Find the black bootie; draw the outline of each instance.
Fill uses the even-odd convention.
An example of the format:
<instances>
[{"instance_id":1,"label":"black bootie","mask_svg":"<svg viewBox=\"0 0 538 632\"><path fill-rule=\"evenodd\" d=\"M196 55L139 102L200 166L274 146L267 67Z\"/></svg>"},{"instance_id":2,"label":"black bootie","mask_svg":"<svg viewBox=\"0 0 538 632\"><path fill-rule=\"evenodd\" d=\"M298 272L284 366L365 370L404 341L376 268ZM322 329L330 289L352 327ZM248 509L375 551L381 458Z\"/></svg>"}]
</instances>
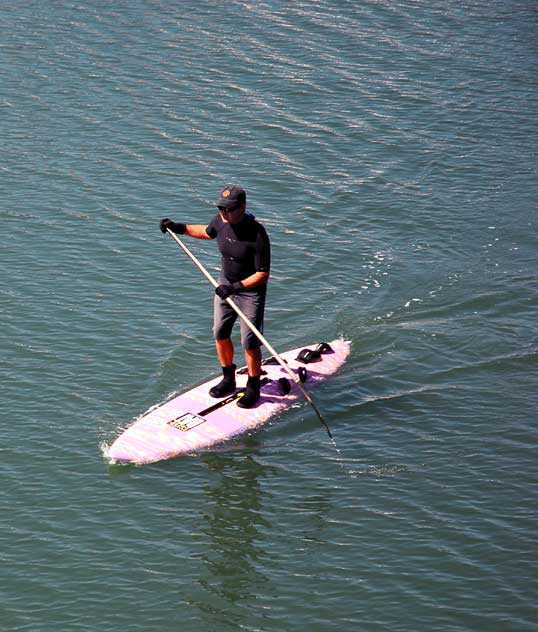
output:
<instances>
[{"instance_id":1,"label":"black bootie","mask_svg":"<svg viewBox=\"0 0 538 632\"><path fill-rule=\"evenodd\" d=\"M249 375L247 382L246 389L244 394L237 402L237 406L244 408L250 408L254 406L258 401L260 397L260 376L253 377Z\"/></svg>"},{"instance_id":2,"label":"black bootie","mask_svg":"<svg viewBox=\"0 0 538 632\"><path fill-rule=\"evenodd\" d=\"M216 385L210 389L209 394L215 398L221 398L234 392L236 387L235 376L236 364L231 365L226 367L222 367L223 379Z\"/></svg>"}]
</instances>

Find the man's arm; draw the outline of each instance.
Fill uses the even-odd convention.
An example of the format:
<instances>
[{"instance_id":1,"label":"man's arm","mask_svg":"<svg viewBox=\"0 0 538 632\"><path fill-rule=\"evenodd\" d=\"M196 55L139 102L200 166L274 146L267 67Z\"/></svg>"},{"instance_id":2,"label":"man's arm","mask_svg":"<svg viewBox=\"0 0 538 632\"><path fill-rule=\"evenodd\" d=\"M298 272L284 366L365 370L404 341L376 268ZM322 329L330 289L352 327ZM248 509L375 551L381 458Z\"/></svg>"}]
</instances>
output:
<instances>
[{"instance_id":1,"label":"man's arm","mask_svg":"<svg viewBox=\"0 0 538 632\"><path fill-rule=\"evenodd\" d=\"M248 277L242 280L241 283L245 289L250 289L267 283L269 278L269 272L256 272Z\"/></svg>"},{"instance_id":2,"label":"man's arm","mask_svg":"<svg viewBox=\"0 0 538 632\"><path fill-rule=\"evenodd\" d=\"M236 282L232 284L222 284L217 287L215 291L218 296L223 300L231 296L240 292L244 289L249 289L267 283L269 276L269 272L265 272L258 271L239 282Z\"/></svg>"},{"instance_id":3,"label":"man's arm","mask_svg":"<svg viewBox=\"0 0 538 632\"><path fill-rule=\"evenodd\" d=\"M166 233L168 229L177 234L190 236L191 237L202 239L211 239L207 232L209 225L189 224L174 222L168 218L164 218L160 222L159 226L162 233Z\"/></svg>"},{"instance_id":4,"label":"man's arm","mask_svg":"<svg viewBox=\"0 0 538 632\"><path fill-rule=\"evenodd\" d=\"M201 239L211 239L207 233L206 229L207 229L208 225L196 224L188 224L185 228L185 232L184 234L190 237Z\"/></svg>"}]
</instances>

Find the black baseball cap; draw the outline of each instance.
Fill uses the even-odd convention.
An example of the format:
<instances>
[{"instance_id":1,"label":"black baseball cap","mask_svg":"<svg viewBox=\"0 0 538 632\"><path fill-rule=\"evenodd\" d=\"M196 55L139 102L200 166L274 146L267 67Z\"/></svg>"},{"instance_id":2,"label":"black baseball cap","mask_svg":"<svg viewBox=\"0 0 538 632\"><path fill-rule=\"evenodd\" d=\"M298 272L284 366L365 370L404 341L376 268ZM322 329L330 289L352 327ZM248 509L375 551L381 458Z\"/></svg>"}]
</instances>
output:
<instances>
[{"instance_id":1,"label":"black baseball cap","mask_svg":"<svg viewBox=\"0 0 538 632\"><path fill-rule=\"evenodd\" d=\"M217 207L222 207L229 209L239 206L246 202L246 193L242 187L238 185L230 184L224 187L220 193L219 199L217 203Z\"/></svg>"}]
</instances>

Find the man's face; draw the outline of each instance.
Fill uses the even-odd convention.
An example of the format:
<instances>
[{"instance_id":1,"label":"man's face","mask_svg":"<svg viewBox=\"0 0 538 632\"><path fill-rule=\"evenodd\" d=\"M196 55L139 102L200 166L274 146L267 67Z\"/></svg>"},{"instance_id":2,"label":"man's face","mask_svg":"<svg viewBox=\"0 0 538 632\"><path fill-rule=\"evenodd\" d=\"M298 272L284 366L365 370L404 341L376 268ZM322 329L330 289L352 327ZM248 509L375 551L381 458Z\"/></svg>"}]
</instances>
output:
<instances>
[{"instance_id":1,"label":"man's face","mask_svg":"<svg viewBox=\"0 0 538 632\"><path fill-rule=\"evenodd\" d=\"M245 211L245 206L244 204L231 209L227 209L223 207L218 207L219 209L220 215L223 222L231 224L236 224L240 222L244 215Z\"/></svg>"}]
</instances>

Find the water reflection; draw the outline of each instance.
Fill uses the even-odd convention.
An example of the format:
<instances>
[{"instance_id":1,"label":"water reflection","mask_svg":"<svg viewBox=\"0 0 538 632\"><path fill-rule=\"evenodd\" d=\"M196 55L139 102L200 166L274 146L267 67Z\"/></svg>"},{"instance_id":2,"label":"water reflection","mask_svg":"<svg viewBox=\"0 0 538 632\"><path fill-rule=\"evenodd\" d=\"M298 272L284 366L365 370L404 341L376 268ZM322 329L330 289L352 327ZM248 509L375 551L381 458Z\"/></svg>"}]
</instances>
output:
<instances>
[{"instance_id":1,"label":"water reflection","mask_svg":"<svg viewBox=\"0 0 538 632\"><path fill-rule=\"evenodd\" d=\"M243 454L237 455L210 454L203 459L211 472L215 475L213 485L209 480L206 491L210 510L205 516L205 525L202 529L210 545L207 552L201 556L205 563L206 571L197 581L203 592L196 595L195 603L206 616L210 616L212 624L222 626L226 623L237 625L246 615L246 606L252 602L262 585L269 581L260 569L264 567L265 561L269 556L267 549L267 533L271 532L272 524L264 517L263 504L272 496L266 489L262 489L261 481L267 476L270 468L260 463L253 455Z\"/></svg>"}]
</instances>

